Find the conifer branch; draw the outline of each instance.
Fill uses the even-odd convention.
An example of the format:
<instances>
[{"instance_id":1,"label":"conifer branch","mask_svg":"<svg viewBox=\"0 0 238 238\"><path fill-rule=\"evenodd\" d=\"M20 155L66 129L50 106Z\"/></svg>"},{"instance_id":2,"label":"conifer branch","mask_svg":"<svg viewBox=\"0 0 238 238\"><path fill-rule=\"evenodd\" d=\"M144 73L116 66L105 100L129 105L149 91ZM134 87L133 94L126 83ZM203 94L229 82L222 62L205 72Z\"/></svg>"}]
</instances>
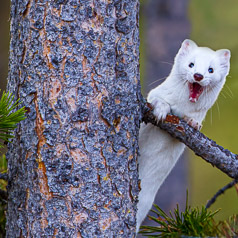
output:
<instances>
[{"instance_id":1,"label":"conifer branch","mask_svg":"<svg viewBox=\"0 0 238 238\"><path fill-rule=\"evenodd\" d=\"M14 100L14 96L8 92L9 93L3 92L2 96L0 100L0 139L7 143L10 138L13 138L12 132L16 127L19 122L25 119L25 108L23 107L19 109L16 108L18 108L20 104L19 99L15 101ZM1 144L0 142L0 149L3 145L2 142Z\"/></svg>"},{"instance_id":2,"label":"conifer branch","mask_svg":"<svg viewBox=\"0 0 238 238\"><path fill-rule=\"evenodd\" d=\"M143 109L143 116L142 121L146 123L151 123L156 126L166 131L173 137L184 143L186 145L192 150L193 150L195 154L201 157L206 161L216 167L223 172L227 174L230 178L238 179L238 155L233 153L219 145L214 141L205 136L204 134L190 126L183 120L173 115L167 115L166 120L164 121L157 121L156 117L152 114L152 107L150 103L145 103Z\"/></svg>"}]
</instances>

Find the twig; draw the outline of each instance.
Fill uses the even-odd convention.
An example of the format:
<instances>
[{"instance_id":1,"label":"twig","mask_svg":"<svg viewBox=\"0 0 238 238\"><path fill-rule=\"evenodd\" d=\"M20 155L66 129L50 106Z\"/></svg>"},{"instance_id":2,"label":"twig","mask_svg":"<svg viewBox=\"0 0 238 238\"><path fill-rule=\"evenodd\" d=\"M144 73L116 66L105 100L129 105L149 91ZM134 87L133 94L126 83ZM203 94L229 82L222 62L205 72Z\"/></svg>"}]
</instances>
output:
<instances>
[{"instance_id":1,"label":"twig","mask_svg":"<svg viewBox=\"0 0 238 238\"><path fill-rule=\"evenodd\" d=\"M208 138L203 134L199 131L188 125L184 120L180 119L176 116L172 115L168 115L165 121L157 121L156 117L152 114L152 107L149 103L145 103L143 109L143 116L142 120L146 123L151 123L156 126L162 129L167 131L170 135L176 138L182 142L195 152L195 154L201 157L209 163L216 167L220 170L227 174L230 178L238 179L238 155L235 154L226 149L221 146L216 144L216 142Z\"/></svg>"},{"instance_id":2,"label":"twig","mask_svg":"<svg viewBox=\"0 0 238 238\"><path fill-rule=\"evenodd\" d=\"M222 188L210 199L206 205L206 209L207 209L216 201L217 197L224 193L226 190L232 187L237 183L238 183L238 180L234 180Z\"/></svg>"}]
</instances>

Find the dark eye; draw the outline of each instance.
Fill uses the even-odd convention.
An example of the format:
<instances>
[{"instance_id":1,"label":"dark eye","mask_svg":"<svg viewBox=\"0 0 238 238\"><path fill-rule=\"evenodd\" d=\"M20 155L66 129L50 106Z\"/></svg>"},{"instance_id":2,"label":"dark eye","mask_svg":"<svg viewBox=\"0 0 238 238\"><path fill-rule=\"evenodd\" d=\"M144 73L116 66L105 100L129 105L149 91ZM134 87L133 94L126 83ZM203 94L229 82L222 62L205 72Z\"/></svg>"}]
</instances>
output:
<instances>
[{"instance_id":1,"label":"dark eye","mask_svg":"<svg viewBox=\"0 0 238 238\"><path fill-rule=\"evenodd\" d=\"M210 67L208 70L209 73L213 73L214 72L213 68Z\"/></svg>"},{"instance_id":2,"label":"dark eye","mask_svg":"<svg viewBox=\"0 0 238 238\"><path fill-rule=\"evenodd\" d=\"M195 67L194 66L194 63L190 63L189 66L191 68Z\"/></svg>"}]
</instances>

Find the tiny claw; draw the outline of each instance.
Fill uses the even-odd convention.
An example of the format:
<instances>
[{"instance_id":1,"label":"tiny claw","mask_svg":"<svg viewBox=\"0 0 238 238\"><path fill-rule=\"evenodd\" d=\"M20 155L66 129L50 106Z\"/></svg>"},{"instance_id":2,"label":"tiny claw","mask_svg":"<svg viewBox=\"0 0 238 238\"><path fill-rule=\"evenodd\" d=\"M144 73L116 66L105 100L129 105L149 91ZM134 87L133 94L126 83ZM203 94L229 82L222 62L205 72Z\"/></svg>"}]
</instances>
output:
<instances>
[{"instance_id":1,"label":"tiny claw","mask_svg":"<svg viewBox=\"0 0 238 238\"><path fill-rule=\"evenodd\" d=\"M147 102L146 105L150 110L153 110L154 108L152 104Z\"/></svg>"},{"instance_id":2,"label":"tiny claw","mask_svg":"<svg viewBox=\"0 0 238 238\"><path fill-rule=\"evenodd\" d=\"M199 130L201 129L202 125L200 124L195 120L186 116L183 118L187 123L187 124L194 128L194 129Z\"/></svg>"}]
</instances>

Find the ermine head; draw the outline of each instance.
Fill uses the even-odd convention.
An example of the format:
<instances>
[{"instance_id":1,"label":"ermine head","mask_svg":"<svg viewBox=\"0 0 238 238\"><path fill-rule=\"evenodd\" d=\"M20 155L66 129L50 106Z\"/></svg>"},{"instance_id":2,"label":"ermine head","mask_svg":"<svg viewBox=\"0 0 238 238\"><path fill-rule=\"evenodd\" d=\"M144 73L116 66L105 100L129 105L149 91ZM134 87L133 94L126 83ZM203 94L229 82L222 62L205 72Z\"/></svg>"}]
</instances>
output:
<instances>
[{"instance_id":1,"label":"ermine head","mask_svg":"<svg viewBox=\"0 0 238 238\"><path fill-rule=\"evenodd\" d=\"M215 51L205 47L198 47L194 41L190 40L184 40L178 53L175 58L175 62L173 70L173 73L178 75L182 79L184 84L189 88L189 93L188 98L190 102L196 103L199 99L199 98L203 93L206 94L211 91L214 95L218 96L219 92L222 88L225 82L225 79L229 72L230 64L230 51L226 49L223 49Z\"/></svg>"}]
</instances>

